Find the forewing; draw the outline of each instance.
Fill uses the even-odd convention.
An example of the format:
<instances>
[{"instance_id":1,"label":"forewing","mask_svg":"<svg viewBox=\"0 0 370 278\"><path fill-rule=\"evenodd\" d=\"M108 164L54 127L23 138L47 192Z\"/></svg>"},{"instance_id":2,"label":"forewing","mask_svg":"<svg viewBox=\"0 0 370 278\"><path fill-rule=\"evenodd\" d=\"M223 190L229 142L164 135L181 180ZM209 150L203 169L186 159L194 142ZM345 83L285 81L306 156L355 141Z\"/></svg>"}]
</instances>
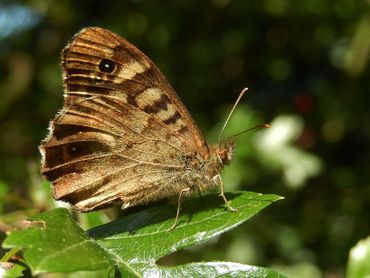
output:
<instances>
[{"instance_id":1,"label":"forewing","mask_svg":"<svg viewBox=\"0 0 370 278\"><path fill-rule=\"evenodd\" d=\"M71 43L64 50L62 56L66 91L68 95L67 105L86 97L86 93L95 96L103 95L118 98L156 118L164 123L171 130L178 133L187 148L198 152L204 156L208 155L208 147L201 133L187 110L169 83L153 62L134 46L116 34L102 28L90 27L83 30L75 36ZM110 65L113 72L108 72Z\"/></svg>"}]
</instances>

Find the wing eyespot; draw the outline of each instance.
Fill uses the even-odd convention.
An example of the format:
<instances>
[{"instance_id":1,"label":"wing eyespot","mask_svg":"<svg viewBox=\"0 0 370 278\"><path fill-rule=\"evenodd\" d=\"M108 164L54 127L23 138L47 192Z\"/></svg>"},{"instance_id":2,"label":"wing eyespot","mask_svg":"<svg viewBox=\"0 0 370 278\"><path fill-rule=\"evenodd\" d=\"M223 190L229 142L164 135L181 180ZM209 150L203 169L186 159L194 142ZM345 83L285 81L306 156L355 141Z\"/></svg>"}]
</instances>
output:
<instances>
[{"instance_id":1,"label":"wing eyespot","mask_svg":"<svg viewBox=\"0 0 370 278\"><path fill-rule=\"evenodd\" d=\"M98 66L100 71L108 73L112 73L116 67L116 65L114 61L107 59L102 59L99 64L99 66Z\"/></svg>"}]
</instances>

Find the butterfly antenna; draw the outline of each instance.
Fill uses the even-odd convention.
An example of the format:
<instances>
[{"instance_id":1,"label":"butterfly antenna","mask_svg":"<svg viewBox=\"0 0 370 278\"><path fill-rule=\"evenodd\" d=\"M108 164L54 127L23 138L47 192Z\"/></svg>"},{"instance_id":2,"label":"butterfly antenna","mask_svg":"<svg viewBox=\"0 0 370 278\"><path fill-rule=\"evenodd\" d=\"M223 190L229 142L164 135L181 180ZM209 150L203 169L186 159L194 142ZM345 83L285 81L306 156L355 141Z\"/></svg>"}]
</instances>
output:
<instances>
[{"instance_id":1,"label":"butterfly antenna","mask_svg":"<svg viewBox=\"0 0 370 278\"><path fill-rule=\"evenodd\" d=\"M227 118L225 122L219 135L218 141L219 143L221 142L221 138L223 134L224 130L228 123L231 117L231 116L233 113L240 100L244 94L248 89L247 87L243 89L239 95L236 101Z\"/></svg>"},{"instance_id":2,"label":"butterfly antenna","mask_svg":"<svg viewBox=\"0 0 370 278\"><path fill-rule=\"evenodd\" d=\"M262 124L258 125L243 131L236 134L230 137L233 138L234 138L242 134L249 132L253 130L266 128L270 128L272 126L268 124Z\"/></svg>"}]
</instances>

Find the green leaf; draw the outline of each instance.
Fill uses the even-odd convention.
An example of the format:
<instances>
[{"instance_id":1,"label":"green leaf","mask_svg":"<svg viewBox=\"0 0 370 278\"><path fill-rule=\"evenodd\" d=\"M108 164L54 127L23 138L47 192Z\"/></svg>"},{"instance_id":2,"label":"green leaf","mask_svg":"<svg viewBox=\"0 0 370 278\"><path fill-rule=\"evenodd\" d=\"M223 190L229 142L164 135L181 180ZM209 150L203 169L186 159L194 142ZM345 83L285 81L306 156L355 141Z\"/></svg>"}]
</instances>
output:
<instances>
[{"instance_id":1,"label":"green leaf","mask_svg":"<svg viewBox=\"0 0 370 278\"><path fill-rule=\"evenodd\" d=\"M32 223L31 227L24 230L14 231L4 240L3 247L6 248L20 247L24 248L24 258L26 262L30 267L33 274L48 272L64 272L82 270L96 270L111 267L112 263L109 255L92 240L88 237L84 231L75 223L66 209L54 209L54 210L31 217Z\"/></svg>"},{"instance_id":2,"label":"green leaf","mask_svg":"<svg viewBox=\"0 0 370 278\"><path fill-rule=\"evenodd\" d=\"M358 242L356 246L355 246L350 250L349 259L346 278L355 278L370 277L370 237L367 238Z\"/></svg>"},{"instance_id":3,"label":"green leaf","mask_svg":"<svg viewBox=\"0 0 370 278\"><path fill-rule=\"evenodd\" d=\"M162 257L189 246L202 243L241 224L270 204L282 198L275 195L265 195L249 192L241 192L227 195L233 207L237 208L238 212L229 212L224 208L222 199L215 194L187 200L183 204L179 223L175 229L169 230L173 223L176 210L176 206L164 206L147 209L124 217L116 221L95 228L85 232L77 226L65 209L56 209L33 218L32 220L45 221L45 228L29 228L25 230L11 233L2 244L7 247L21 246L25 248L24 257L34 273L46 272L109 269L114 273L113 268L117 267L121 273L122 277L146 277L152 275L167 276L228 277L242 276L257 277L283 277L274 271L268 269L227 262L193 263L178 266L168 267L156 265L156 261Z\"/></svg>"},{"instance_id":4,"label":"green leaf","mask_svg":"<svg viewBox=\"0 0 370 278\"><path fill-rule=\"evenodd\" d=\"M0 277L5 278L12 278L23 277L23 270L25 270L25 267L21 265L12 263L10 262L0 262Z\"/></svg>"}]
</instances>

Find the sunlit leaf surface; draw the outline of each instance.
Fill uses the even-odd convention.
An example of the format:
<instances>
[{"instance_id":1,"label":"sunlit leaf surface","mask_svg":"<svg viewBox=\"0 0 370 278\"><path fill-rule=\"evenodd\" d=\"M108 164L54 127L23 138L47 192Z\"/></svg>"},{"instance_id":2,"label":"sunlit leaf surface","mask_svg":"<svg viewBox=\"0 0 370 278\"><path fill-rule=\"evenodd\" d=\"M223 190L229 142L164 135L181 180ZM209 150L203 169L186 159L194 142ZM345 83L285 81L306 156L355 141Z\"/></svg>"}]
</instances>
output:
<instances>
[{"instance_id":1,"label":"sunlit leaf surface","mask_svg":"<svg viewBox=\"0 0 370 278\"><path fill-rule=\"evenodd\" d=\"M197 263L168 267L156 265L156 261L162 257L189 246L198 244L227 231L241 224L267 206L280 199L278 195L264 195L251 192L239 192L227 195L238 212L228 212L223 206L222 199L216 195L209 195L185 201L183 207L178 226L174 230L169 230L173 223L176 207L172 206L164 206L147 209L107 224L99 226L86 232L81 229L74 221L67 210L59 208L36 216L31 219L45 224L14 232L7 237L3 244L4 248L23 247L24 258L34 274L49 272L87 271L102 271L109 276L114 275L114 269L118 269L124 277L181 276L214 277L218 276L229 277L241 276L256 277L281 277L277 272L268 269L235 263L225 262Z\"/></svg>"}]
</instances>

